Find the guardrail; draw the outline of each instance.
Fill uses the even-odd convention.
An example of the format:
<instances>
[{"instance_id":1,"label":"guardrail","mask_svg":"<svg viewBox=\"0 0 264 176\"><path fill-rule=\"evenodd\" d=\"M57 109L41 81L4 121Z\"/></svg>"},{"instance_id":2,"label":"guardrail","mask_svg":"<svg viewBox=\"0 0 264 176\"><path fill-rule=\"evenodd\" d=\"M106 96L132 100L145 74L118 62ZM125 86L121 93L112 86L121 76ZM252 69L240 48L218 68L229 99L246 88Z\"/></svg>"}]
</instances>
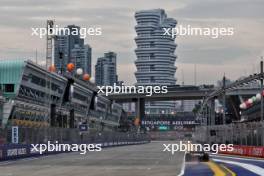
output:
<instances>
[{"instance_id":1,"label":"guardrail","mask_svg":"<svg viewBox=\"0 0 264 176\"><path fill-rule=\"evenodd\" d=\"M235 145L234 148L234 150L229 152L230 151L219 151L220 154L239 155L240 156L257 157L264 158L264 147L247 146L241 146Z\"/></svg>"},{"instance_id":2,"label":"guardrail","mask_svg":"<svg viewBox=\"0 0 264 176\"><path fill-rule=\"evenodd\" d=\"M213 143L220 144L233 144L239 146L264 146L264 122L254 122L240 123L224 125L206 126L197 126L196 128L196 132L194 135L194 140L202 143L206 143L213 144Z\"/></svg>"},{"instance_id":3,"label":"guardrail","mask_svg":"<svg viewBox=\"0 0 264 176\"><path fill-rule=\"evenodd\" d=\"M29 144L4 144L0 145L0 161L12 160L17 159L31 157L36 157L45 155L62 153L71 152L69 151L47 151L47 150L41 154L37 151L34 151L32 146ZM109 147L113 147L129 145L136 145L143 144L151 142L147 139L141 140L139 139L135 141L131 141L127 140L128 141L122 140L123 141L116 140L112 141L98 142L99 145L100 143L102 148ZM95 143L91 143L89 144L93 144Z\"/></svg>"},{"instance_id":4,"label":"guardrail","mask_svg":"<svg viewBox=\"0 0 264 176\"><path fill-rule=\"evenodd\" d=\"M130 145L141 144L150 142L150 137L146 134L133 132L129 132L103 131L97 131L89 130L85 132L82 132L77 129L61 128L52 128L48 127L42 128L37 128L19 127L17 134L17 144L12 144L12 129L10 128L0 129L0 161L14 159L36 156L42 155L31 150L31 144L46 144L49 142L53 143L58 142L58 144L101 144L102 147L112 147L117 146ZM53 154L60 153L62 152L44 152L44 154Z\"/></svg>"}]
</instances>

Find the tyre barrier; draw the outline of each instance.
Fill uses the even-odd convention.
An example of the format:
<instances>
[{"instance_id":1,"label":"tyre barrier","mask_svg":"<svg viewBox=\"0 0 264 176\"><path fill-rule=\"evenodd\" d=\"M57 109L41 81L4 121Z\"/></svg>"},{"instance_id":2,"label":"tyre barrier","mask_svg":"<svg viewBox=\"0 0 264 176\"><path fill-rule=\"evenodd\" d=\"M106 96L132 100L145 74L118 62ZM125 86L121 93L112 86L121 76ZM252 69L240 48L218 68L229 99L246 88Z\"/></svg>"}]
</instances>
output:
<instances>
[{"instance_id":1,"label":"tyre barrier","mask_svg":"<svg viewBox=\"0 0 264 176\"><path fill-rule=\"evenodd\" d=\"M237 155L241 156L254 157L264 158L264 147L260 146L259 147L255 146L242 146L234 145L234 150L232 151L219 151L220 154Z\"/></svg>"},{"instance_id":2,"label":"tyre barrier","mask_svg":"<svg viewBox=\"0 0 264 176\"><path fill-rule=\"evenodd\" d=\"M0 144L0 161L13 160L30 157L36 157L44 155L54 154L72 152L70 151L51 151L53 152L46 151L41 154L37 151L31 150L34 148L30 145L32 144ZM96 144L101 144L102 148L111 147L123 146L130 145L134 145L145 144L151 142L146 140L147 141L123 141L103 142L99 142Z\"/></svg>"}]
</instances>

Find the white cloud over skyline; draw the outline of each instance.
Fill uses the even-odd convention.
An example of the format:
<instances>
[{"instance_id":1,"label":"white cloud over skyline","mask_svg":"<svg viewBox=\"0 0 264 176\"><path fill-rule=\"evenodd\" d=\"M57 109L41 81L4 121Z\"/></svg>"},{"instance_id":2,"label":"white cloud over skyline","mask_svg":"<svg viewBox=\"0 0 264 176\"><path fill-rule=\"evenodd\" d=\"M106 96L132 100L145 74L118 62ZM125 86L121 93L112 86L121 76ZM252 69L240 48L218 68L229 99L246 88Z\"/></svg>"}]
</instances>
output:
<instances>
[{"instance_id":1,"label":"white cloud over skyline","mask_svg":"<svg viewBox=\"0 0 264 176\"><path fill-rule=\"evenodd\" d=\"M178 68L176 75L179 85L182 81L182 73L184 73L185 84L194 84L194 64L197 64L197 80L199 84L206 83L214 84L225 73L230 79L236 79L241 76L258 70L258 64L260 56L264 54L264 35L263 31L264 25L264 1L260 0L225 0L221 1L213 0L181 0L177 1L173 0L137 0L133 1L125 0L110 0L106 1L98 0L97 1L85 0L68 1L60 0L55 1L51 0L36 1L34 0L1 0L0 31L0 59L23 58L34 59L36 49L38 50L39 58L45 59L45 39L41 39L31 36L31 27L45 27L46 19L54 19L59 26L63 27L69 24L74 24L82 27L101 26L103 32L103 36L93 36L86 38L86 42L93 48L93 65L97 58L103 55L103 53L111 50L118 54L118 70L119 78L132 85L135 81L134 73L135 69L134 62L136 58L134 51L136 47L134 40L136 34L134 29L135 23L134 14L137 10L157 8L163 8L167 12L168 16L176 19L179 25L190 25L196 27L234 27L236 33L231 37L224 37L217 39L201 36L192 36L178 37L176 40L177 45L176 54L178 57L176 64Z\"/></svg>"}]
</instances>

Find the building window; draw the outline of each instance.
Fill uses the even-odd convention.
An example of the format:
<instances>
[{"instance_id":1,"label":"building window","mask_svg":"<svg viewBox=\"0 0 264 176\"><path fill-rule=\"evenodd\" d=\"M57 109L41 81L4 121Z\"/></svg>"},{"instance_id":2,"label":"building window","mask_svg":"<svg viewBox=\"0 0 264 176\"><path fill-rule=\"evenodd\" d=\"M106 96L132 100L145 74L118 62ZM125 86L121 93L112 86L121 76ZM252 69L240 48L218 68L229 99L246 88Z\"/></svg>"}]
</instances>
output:
<instances>
[{"instance_id":1,"label":"building window","mask_svg":"<svg viewBox=\"0 0 264 176\"><path fill-rule=\"evenodd\" d=\"M14 84L5 84L5 90L3 91L8 92L14 92Z\"/></svg>"},{"instance_id":2,"label":"building window","mask_svg":"<svg viewBox=\"0 0 264 176\"><path fill-rule=\"evenodd\" d=\"M155 71L155 66L154 65L150 65L150 71Z\"/></svg>"}]
</instances>

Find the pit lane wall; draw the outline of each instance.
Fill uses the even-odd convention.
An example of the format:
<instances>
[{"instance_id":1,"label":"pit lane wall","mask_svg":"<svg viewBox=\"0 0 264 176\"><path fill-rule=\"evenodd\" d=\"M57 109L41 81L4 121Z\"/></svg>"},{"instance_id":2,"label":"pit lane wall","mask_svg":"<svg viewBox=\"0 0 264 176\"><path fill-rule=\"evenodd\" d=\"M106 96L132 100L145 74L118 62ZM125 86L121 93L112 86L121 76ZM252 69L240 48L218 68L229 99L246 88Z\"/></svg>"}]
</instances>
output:
<instances>
[{"instance_id":1,"label":"pit lane wall","mask_svg":"<svg viewBox=\"0 0 264 176\"><path fill-rule=\"evenodd\" d=\"M234 145L234 150L230 152L228 151L219 151L220 154L237 155L241 156L254 157L264 158L264 147L262 146L244 146Z\"/></svg>"}]
</instances>

